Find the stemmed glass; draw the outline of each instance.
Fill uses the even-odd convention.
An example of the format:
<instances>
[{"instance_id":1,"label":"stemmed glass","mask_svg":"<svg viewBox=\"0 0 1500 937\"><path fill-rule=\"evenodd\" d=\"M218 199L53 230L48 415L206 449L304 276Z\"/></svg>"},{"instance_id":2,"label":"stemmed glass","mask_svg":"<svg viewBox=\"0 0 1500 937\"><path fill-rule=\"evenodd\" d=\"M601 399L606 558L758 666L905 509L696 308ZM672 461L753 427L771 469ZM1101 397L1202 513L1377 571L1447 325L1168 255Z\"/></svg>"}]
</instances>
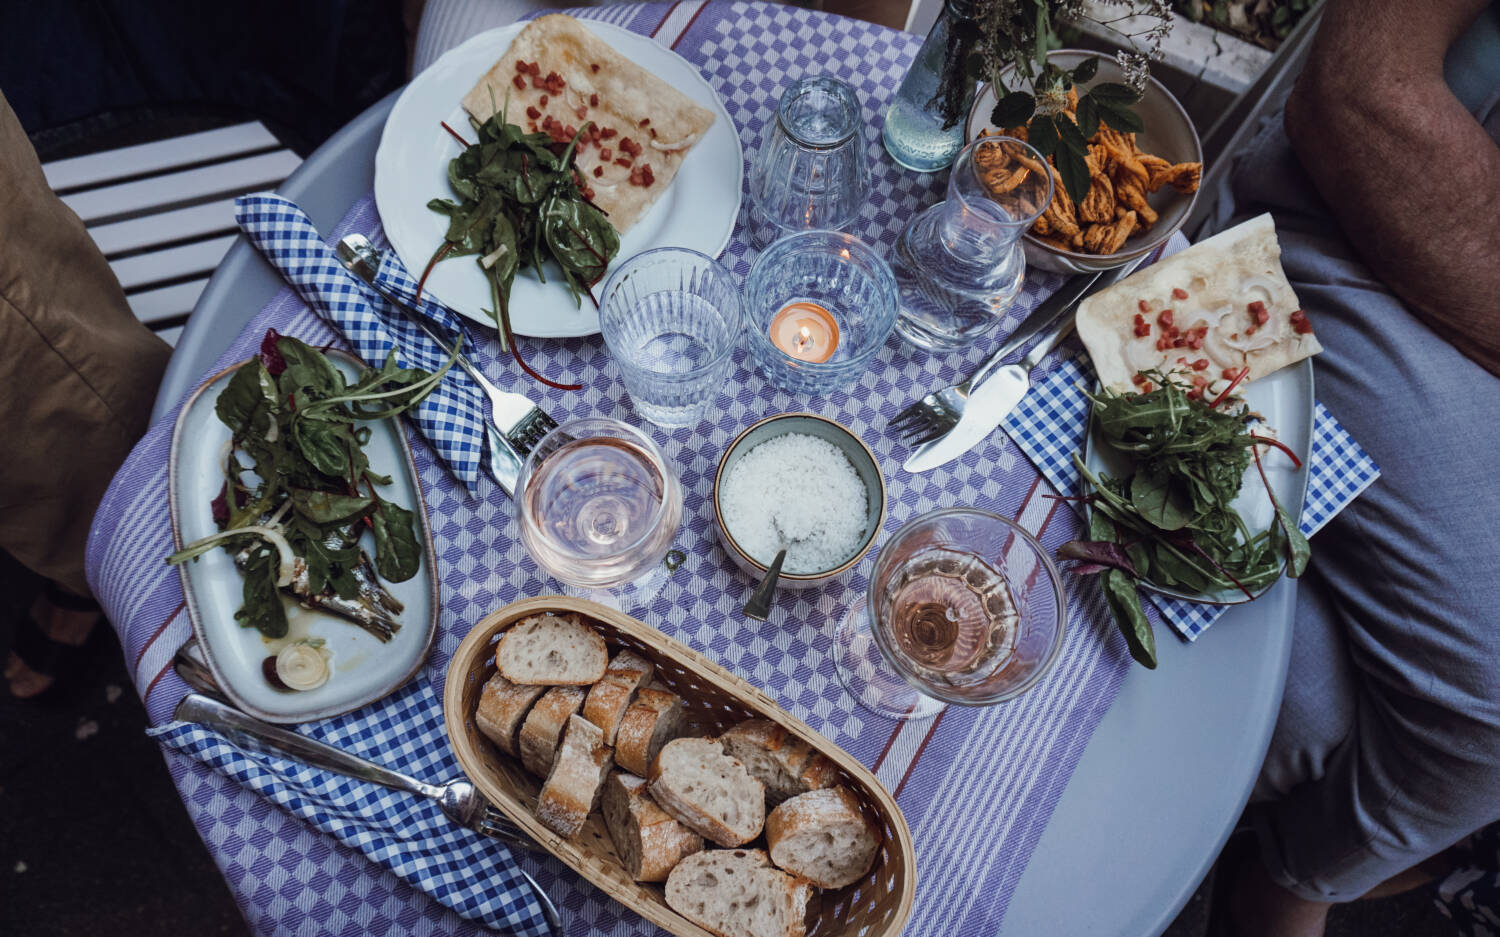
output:
<instances>
[{"instance_id":1,"label":"stemmed glass","mask_svg":"<svg viewBox=\"0 0 1500 937\"><path fill-rule=\"evenodd\" d=\"M950 703L979 707L1012 699L1032 687L1048 669L1061 647L1066 621L1066 603L1059 573L1044 549L1032 535L1006 517L971 508L952 508L929 512L908 522L882 548L870 577L867 596L855 602L838 625L833 646L838 680L862 706L896 720L931 717Z\"/></svg>"},{"instance_id":2,"label":"stemmed glass","mask_svg":"<svg viewBox=\"0 0 1500 937\"><path fill-rule=\"evenodd\" d=\"M622 609L639 606L654 597L665 583L667 570L663 561L682 521L683 495L680 482L651 438L629 424L606 418L585 418L565 422L542 439L525 459L519 478L515 503L522 542L539 565L563 586L564 592Z\"/></svg>"}]
</instances>

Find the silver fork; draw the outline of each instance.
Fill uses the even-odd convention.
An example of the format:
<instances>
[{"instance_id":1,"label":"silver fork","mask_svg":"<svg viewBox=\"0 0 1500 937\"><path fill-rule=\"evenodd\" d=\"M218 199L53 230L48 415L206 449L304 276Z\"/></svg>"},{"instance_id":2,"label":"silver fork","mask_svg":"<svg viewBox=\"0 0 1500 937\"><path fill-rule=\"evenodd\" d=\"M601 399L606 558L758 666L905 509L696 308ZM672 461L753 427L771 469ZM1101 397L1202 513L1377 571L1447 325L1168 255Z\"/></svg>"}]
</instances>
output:
<instances>
[{"instance_id":1,"label":"silver fork","mask_svg":"<svg viewBox=\"0 0 1500 937\"><path fill-rule=\"evenodd\" d=\"M491 443L490 475L512 498L524 458L544 436L558 425L554 419L523 394L501 390L475 367L464 354L460 354L455 362L480 386L488 401L490 410L486 427ZM400 310L446 352L451 353L452 345L439 334L425 318L376 282L376 274L380 266L381 252L364 235L352 234L341 239L336 249L341 264L358 279L374 289L388 302ZM469 344L470 338L461 321L458 325L461 344Z\"/></svg>"},{"instance_id":2,"label":"silver fork","mask_svg":"<svg viewBox=\"0 0 1500 937\"><path fill-rule=\"evenodd\" d=\"M1038 342L1021 365L1028 373L1072 328L1072 311L1083 298L1133 271L1140 261L1136 260L1113 270L1076 275L1068 280L1055 292L1036 307L1000 348L987 358L963 382L928 394L899 411L888 423L888 428L904 438L906 444L913 449L946 433L959 423L972 391L999 368L1003 360L1023 347L1040 333L1052 326L1051 331Z\"/></svg>"},{"instance_id":3,"label":"silver fork","mask_svg":"<svg viewBox=\"0 0 1500 937\"><path fill-rule=\"evenodd\" d=\"M278 754L335 773L423 796L437 803L442 813L459 826L528 851L538 848L509 818L489 804L469 780L455 780L442 785L432 785L291 731L266 724L211 698L196 693L185 696L174 712L175 719L212 727L241 747ZM551 933L560 937L562 929L557 908L531 876L518 868L541 906Z\"/></svg>"}]
</instances>

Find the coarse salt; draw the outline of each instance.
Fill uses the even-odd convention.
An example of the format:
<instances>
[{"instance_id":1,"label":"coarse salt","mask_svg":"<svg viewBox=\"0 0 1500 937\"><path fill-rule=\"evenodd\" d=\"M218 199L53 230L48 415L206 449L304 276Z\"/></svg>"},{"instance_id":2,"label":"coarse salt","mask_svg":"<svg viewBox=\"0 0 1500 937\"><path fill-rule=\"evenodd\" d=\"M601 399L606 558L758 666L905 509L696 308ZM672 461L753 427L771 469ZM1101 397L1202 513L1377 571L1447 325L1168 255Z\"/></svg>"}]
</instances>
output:
<instances>
[{"instance_id":1,"label":"coarse salt","mask_svg":"<svg viewBox=\"0 0 1500 937\"><path fill-rule=\"evenodd\" d=\"M769 566L784 541L788 548L782 571L796 575L828 571L851 559L864 539L867 522L867 489L846 455L830 442L808 434L791 433L762 442L743 455L728 472L720 488L719 499L724 524L739 546L761 565Z\"/></svg>"}]
</instances>

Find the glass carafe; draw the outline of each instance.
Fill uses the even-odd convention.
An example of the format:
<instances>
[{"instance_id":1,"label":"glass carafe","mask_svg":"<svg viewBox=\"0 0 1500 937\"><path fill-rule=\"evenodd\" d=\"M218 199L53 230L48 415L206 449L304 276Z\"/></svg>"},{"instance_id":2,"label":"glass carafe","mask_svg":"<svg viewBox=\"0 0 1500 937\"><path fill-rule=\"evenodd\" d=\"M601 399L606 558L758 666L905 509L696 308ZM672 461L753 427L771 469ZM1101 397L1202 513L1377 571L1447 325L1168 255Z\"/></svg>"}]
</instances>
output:
<instances>
[{"instance_id":1,"label":"glass carafe","mask_svg":"<svg viewBox=\"0 0 1500 937\"><path fill-rule=\"evenodd\" d=\"M889 258L899 288L901 307L895 328L905 341L933 352L960 349L988 333L1002 320L1024 282L1025 264L1020 237L1046 208L1053 191L1052 175L1041 156L1026 143L1006 137L985 137L963 148L953 163L945 200L918 213L899 234Z\"/></svg>"},{"instance_id":2,"label":"glass carafe","mask_svg":"<svg viewBox=\"0 0 1500 937\"><path fill-rule=\"evenodd\" d=\"M964 67L979 31L974 19L977 8L977 0L947 0L916 56L885 115L882 133L885 149L898 164L919 172L936 172L948 166L962 146L968 114L975 95L977 81ZM938 96L946 76L948 84L944 100Z\"/></svg>"}]
</instances>

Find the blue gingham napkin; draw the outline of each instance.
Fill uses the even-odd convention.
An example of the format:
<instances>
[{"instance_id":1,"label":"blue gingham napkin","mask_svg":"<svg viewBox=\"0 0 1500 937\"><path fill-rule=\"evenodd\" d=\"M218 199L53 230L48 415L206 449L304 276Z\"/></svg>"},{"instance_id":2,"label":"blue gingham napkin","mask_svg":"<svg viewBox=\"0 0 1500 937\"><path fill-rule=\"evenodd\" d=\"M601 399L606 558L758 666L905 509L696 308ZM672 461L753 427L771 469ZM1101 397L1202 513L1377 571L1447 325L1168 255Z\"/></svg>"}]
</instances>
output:
<instances>
[{"instance_id":1,"label":"blue gingham napkin","mask_svg":"<svg viewBox=\"0 0 1500 937\"><path fill-rule=\"evenodd\" d=\"M433 802L419 796L340 776L283 758L235 746L211 729L192 723L174 722L148 730L159 742L209 766L364 855L465 918L476 920L499 932L520 937L545 937L549 932L544 915L507 844L470 832L447 819ZM442 710L421 679L347 717L304 724L300 731L325 743L431 781L462 777L447 745ZM302 883L285 881L285 871L266 869L263 884L267 889L300 891ZM391 926L378 932L413 932L400 926L404 908L386 910ZM297 869L307 875L324 875L316 855L307 855ZM317 933L341 933L346 922L327 920L317 922ZM258 823L245 816L243 836L257 835ZM233 843L224 843L217 850L234 862ZM336 889L350 884L329 881L326 888ZM350 894L351 913L360 902Z\"/></svg>"},{"instance_id":2,"label":"blue gingham napkin","mask_svg":"<svg viewBox=\"0 0 1500 937\"><path fill-rule=\"evenodd\" d=\"M1000 425L1062 496L1082 495L1082 481L1072 462L1073 453L1084 450L1090 403L1081 388L1094 386L1095 375L1085 356L1079 355L1066 359L1033 389ZM1307 493L1299 526L1309 538L1380 476L1378 466L1321 403L1316 404ZM1188 641L1197 639L1228 607L1170 599L1154 593L1144 593L1160 610L1164 618Z\"/></svg>"},{"instance_id":3,"label":"blue gingham napkin","mask_svg":"<svg viewBox=\"0 0 1500 937\"><path fill-rule=\"evenodd\" d=\"M313 309L344 335L359 357L377 368L394 346L401 366L437 370L447 358L445 352L399 311L345 270L306 214L295 203L269 192L240 196L236 201L236 221L250 240ZM458 367L453 367L440 386L409 414L456 478L477 496L477 484L486 450L483 401L479 388ZM441 305L423 300L421 310L445 337L459 335L459 325L453 313ZM393 252L386 250L382 270L390 269ZM384 248L382 236L371 239Z\"/></svg>"}]
</instances>

